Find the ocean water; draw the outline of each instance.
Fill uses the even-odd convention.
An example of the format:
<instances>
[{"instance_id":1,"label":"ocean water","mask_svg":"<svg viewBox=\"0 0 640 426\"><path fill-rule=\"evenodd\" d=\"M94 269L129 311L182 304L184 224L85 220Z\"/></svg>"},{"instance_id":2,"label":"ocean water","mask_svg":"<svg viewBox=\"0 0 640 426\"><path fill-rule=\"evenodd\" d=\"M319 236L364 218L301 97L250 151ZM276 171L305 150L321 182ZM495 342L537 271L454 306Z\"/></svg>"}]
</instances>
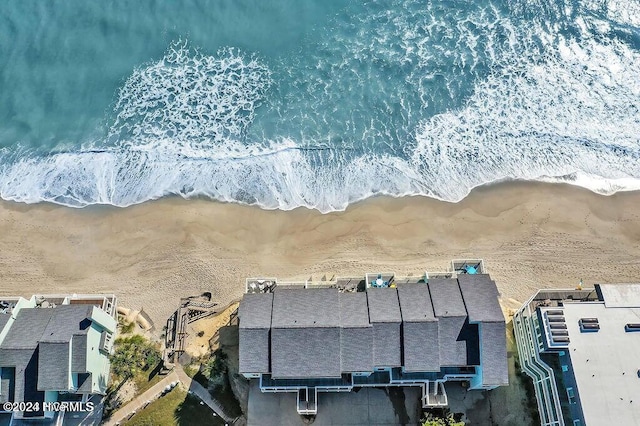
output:
<instances>
[{"instance_id":1,"label":"ocean water","mask_svg":"<svg viewBox=\"0 0 640 426\"><path fill-rule=\"evenodd\" d=\"M423 195L456 203L477 186L501 180L565 181L603 193L640 189L640 0L375 0L359 1L337 0L200 0L166 1L7 0L0 3L0 197L28 203L47 201L77 207L98 204L126 206L173 194L258 205L270 209L314 208L324 212L345 209L350 203L380 194L396 196Z\"/></svg>"}]
</instances>

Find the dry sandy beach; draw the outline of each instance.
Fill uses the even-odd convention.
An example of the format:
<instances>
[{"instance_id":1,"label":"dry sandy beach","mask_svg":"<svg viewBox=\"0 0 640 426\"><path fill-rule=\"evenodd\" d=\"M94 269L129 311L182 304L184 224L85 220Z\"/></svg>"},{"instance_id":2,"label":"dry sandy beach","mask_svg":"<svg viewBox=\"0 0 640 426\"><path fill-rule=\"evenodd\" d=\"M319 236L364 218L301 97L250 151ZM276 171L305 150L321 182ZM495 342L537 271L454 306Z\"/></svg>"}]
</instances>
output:
<instances>
[{"instance_id":1,"label":"dry sandy beach","mask_svg":"<svg viewBox=\"0 0 640 426\"><path fill-rule=\"evenodd\" d=\"M355 204L346 211L324 215L305 209L283 212L209 201L168 198L127 208L98 207L74 209L47 204L29 205L0 202L0 295L30 295L34 293L115 292L122 306L145 310L160 330L167 316L175 309L179 298L209 290L222 305L242 295L245 277L255 275L302 278L352 274L362 275L367 271L393 271L400 275L445 269L452 257L482 257L504 297L525 300L539 287L574 287L582 277L586 285L596 282L621 282L640 281L640 193L621 193L606 197L572 186L536 183L508 183L479 188L457 205L420 197L395 199L379 197Z\"/></svg>"}]
</instances>

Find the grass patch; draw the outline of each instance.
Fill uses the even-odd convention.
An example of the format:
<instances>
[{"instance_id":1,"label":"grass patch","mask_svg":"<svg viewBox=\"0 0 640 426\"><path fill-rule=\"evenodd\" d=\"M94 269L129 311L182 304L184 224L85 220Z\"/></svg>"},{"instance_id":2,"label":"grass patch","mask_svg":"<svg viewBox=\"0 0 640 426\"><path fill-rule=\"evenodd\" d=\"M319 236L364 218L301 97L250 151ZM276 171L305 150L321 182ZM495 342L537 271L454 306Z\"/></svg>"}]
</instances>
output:
<instances>
[{"instance_id":1,"label":"grass patch","mask_svg":"<svg viewBox=\"0 0 640 426\"><path fill-rule=\"evenodd\" d=\"M135 414L130 420L124 423L128 426L174 426L205 425L220 426L226 424L219 416L214 416L208 405L201 405L199 399L189 394L180 387L177 387L168 394L151 403L144 409Z\"/></svg>"},{"instance_id":2,"label":"grass patch","mask_svg":"<svg viewBox=\"0 0 640 426\"><path fill-rule=\"evenodd\" d=\"M155 374L149 378L149 375L143 374L139 374L133 378L136 385L136 395L140 395L162 380L166 376L162 376L159 374Z\"/></svg>"},{"instance_id":3,"label":"grass patch","mask_svg":"<svg viewBox=\"0 0 640 426\"><path fill-rule=\"evenodd\" d=\"M199 372L200 365L198 364L191 364L184 366L183 369L185 373L188 376L193 379L195 375Z\"/></svg>"}]
</instances>

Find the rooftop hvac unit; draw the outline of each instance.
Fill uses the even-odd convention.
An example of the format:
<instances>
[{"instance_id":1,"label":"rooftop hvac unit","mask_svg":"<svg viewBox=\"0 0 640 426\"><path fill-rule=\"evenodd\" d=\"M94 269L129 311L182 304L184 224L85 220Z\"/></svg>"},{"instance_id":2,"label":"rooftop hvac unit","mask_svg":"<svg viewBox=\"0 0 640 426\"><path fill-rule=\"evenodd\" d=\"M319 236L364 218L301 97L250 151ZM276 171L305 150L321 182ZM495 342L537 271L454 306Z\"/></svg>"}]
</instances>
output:
<instances>
[{"instance_id":1,"label":"rooftop hvac unit","mask_svg":"<svg viewBox=\"0 0 640 426\"><path fill-rule=\"evenodd\" d=\"M598 332L600 328L599 324L595 323L580 323L580 326L581 332Z\"/></svg>"},{"instance_id":2,"label":"rooftop hvac unit","mask_svg":"<svg viewBox=\"0 0 640 426\"><path fill-rule=\"evenodd\" d=\"M550 323L549 326L552 330L555 329L566 329L567 327L565 323Z\"/></svg>"}]
</instances>

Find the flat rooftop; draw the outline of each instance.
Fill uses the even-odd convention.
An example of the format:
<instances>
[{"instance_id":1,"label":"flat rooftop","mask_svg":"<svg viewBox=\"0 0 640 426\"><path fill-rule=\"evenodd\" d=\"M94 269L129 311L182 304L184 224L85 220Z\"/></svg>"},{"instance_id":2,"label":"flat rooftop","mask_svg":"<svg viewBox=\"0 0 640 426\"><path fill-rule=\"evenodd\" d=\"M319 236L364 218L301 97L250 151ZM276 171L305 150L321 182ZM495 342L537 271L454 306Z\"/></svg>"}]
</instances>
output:
<instances>
[{"instance_id":1,"label":"flat rooftop","mask_svg":"<svg viewBox=\"0 0 640 426\"><path fill-rule=\"evenodd\" d=\"M574 372L586 424L640 425L640 379L638 375L640 370L640 332L625 332L625 323L640 323L640 304L635 307L606 307L603 303L579 302L564 302L564 314L570 341L568 351ZM600 326L599 332L580 332L579 322L580 318L597 318Z\"/></svg>"},{"instance_id":2,"label":"flat rooftop","mask_svg":"<svg viewBox=\"0 0 640 426\"><path fill-rule=\"evenodd\" d=\"M631 307L640 308L640 284L599 284L599 289L604 299L605 307Z\"/></svg>"}]
</instances>

